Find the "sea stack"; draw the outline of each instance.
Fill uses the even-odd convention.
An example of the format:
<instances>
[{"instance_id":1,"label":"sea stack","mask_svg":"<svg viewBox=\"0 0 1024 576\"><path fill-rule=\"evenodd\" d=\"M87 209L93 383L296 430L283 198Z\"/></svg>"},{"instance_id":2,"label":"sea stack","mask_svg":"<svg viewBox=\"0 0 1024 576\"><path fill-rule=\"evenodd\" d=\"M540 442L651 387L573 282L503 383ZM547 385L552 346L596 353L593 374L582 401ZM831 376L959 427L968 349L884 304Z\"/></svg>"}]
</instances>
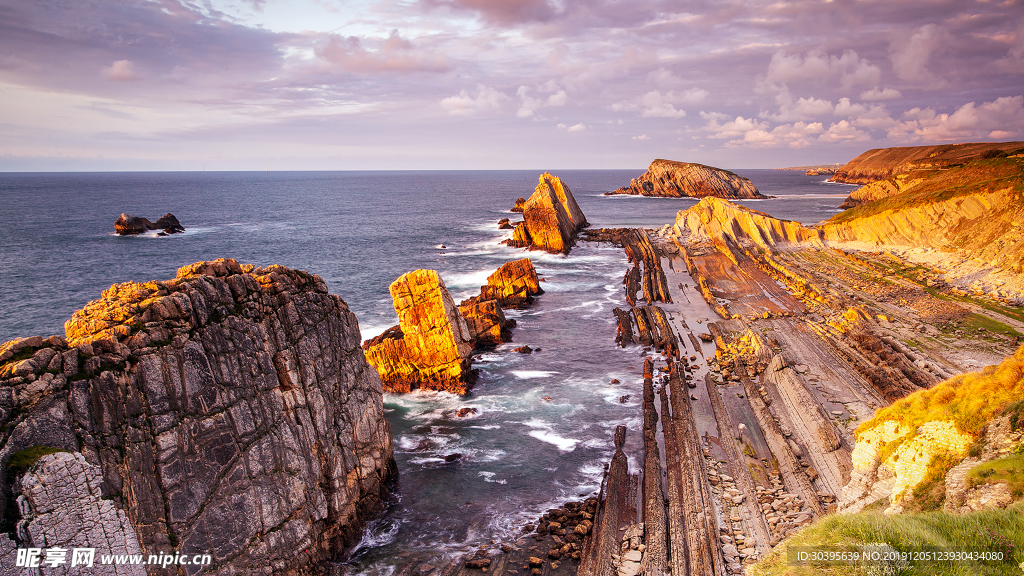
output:
<instances>
[{"instance_id":1,"label":"sea stack","mask_svg":"<svg viewBox=\"0 0 1024 576\"><path fill-rule=\"evenodd\" d=\"M0 560L13 567L15 548L95 547L98 554L152 554L211 555L211 562L192 571L220 575L250 573L253 566L273 567L275 575L308 575L358 541L368 516L379 510L394 470L392 431L384 418L381 380L359 350L357 320L340 296L330 294L320 277L280 266L257 268L228 259L182 267L174 280L116 284L65 323L66 336L24 338L0 344L0 426L8 432L0 452L0 508L17 526L17 543L0 534Z\"/></svg>"},{"instance_id":2,"label":"sea stack","mask_svg":"<svg viewBox=\"0 0 1024 576\"><path fill-rule=\"evenodd\" d=\"M553 253L568 254L575 243L578 232L589 224L568 187L557 177L546 172L539 177L539 184L533 193L523 206L524 221L516 226L512 238L506 241L509 246L543 250Z\"/></svg>"},{"instance_id":3,"label":"sea stack","mask_svg":"<svg viewBox=\"0 0 1024 576\"><path fill-rule=\"evenodd\" d=\"M614 195L618 194L676 198L689 197L696 198L713 197L729 199L763 199L768 197L760 193L752 181L725 170L700 164L657 159L650 164L647 172L637 178L631 180L630 184L606 195Z\"/></svg>"},{"instance_id":4,"label":"sea stack","mask_svg":"<svg viewBox=\"0 0 1024 576\"><path fill-rule=\"evenodd\" d=\"M404 393L419 388L465 394L475 378L470 369L470 353L474 347L473 336L437 271L420 269L404 274L391 284L390 291L400 324L365 342L363 346L367 359L381 375L385 391Z\"/></svg>"}]
</instances>

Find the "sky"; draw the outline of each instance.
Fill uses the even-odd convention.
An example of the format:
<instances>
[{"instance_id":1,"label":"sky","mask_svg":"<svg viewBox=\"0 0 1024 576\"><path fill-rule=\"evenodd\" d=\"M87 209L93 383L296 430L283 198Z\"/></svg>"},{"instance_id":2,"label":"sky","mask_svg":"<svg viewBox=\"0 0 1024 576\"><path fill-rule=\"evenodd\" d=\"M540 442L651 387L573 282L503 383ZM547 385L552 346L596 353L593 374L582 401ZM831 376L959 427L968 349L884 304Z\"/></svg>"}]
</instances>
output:
<instances>
[{"instance_id":1,"label":"sky","mask_svg":"<svg viewBox=\"0 0 1024 576\"><path fill-rule=\"evenodd\" d=\"M1024 140L1024 0L731 1L715 0L0 0L0 171L157 170L293 170L643 168L657 157L729 168L761 168L845 162L870 148L975 141Z\"/></svg>"}]
</instances>

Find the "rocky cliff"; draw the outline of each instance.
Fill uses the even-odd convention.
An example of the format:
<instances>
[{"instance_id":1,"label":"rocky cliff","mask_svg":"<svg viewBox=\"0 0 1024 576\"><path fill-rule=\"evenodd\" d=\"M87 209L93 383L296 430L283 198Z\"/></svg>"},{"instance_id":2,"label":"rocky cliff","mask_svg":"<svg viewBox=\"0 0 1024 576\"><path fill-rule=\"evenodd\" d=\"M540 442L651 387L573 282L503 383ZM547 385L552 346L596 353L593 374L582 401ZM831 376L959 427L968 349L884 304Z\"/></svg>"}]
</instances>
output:
<instances>
[{"instance_id":1,"label":"rocky cliff","mask_svg":"<svg viewBox=\"0 0 1024 576\"><path fill-rule=\"evenodd\" d=\"M506 241L509 246L544 250L553 253L568 254L575 242L578 232L589 224L568 187L559 178L548 173L544 173L539 178L539 183L535 191L523 205L524 221L516 226L512 238Z\"/></svg>"},{"instance_id":2,"label":"rocky cliff","mask_svg":"<svg viewBox=\"0 0 1024 576\"><path fill-rule=\"evenodd\" d=\"M378 371L388 392L409 392L418 388L448 391L465 395L475 378L470 368L470 354L474 346L473 336L438 273L432 270L416 270L400 276L389 288L400 324L363 344L367 359Z\"/></svg>"},{"instance_id":3,"label":"rocky cliff","mask_svg":"<svg viewBox=\"0 0 1024 576\"><path fill-rule=\"evenodd\" d=\"M0 470L3 511L17 543L0 536L0 555L12 554L13 547L98 545L97 554L139 550L144 554L211 554L212 566L181 566L182 573L243 574L255 567L274 574L308 574L358 540L362 525L378 507L394 470L392 436L383 414L381 381L359 348L357 320L340 297L330 294L320 277L279 266L256 268L228 259L182 267L174 280L115 284L65 323L66 337L27 338L0 345ZM149 574L180 573L150 568Z\"/></svg>"},{"instance_id":4,"label":"rocky cliff","mask_svg":"<svg viewBox=\"0 0 1024 576\"><path fill-rule=\"evenodd\" d=\"M711 197L736 199L745 198L768 198L759 192L755 185L747 179L725 170L699 164L657 159L650 164L647 172L631 181L629 186L620 188L608 195L621 194L663 197L691 197L698 198Z\"/></svg>"},{"instance_id":5,"label":"rocky cliff","mask_svg":"<svg viewBox=\"0 0 1024 576\"><path fill-rule=\"evenodd\" d=\"M883 501L888 505L887 512L900 512L909 506L925 510L945 506L950 511L968 511L979 507L969 505L971 498L964 477L969 470L986 459L990 461L1024 447L1021 443L1021 419L1024 413L1024 346L1013 355L983 371L954 377L926 390L918 391L877 412L875 416L857 429L850 482L843 488L840 506L853 513L874 502ZM1003 507L1015 498L1000 502ZM977 454L967 455L977 446Z\"/></svg>"},{"instance_id":6,"label":"rocky cliff","mask_svg":"<svg viewBox=\"0 0 1024 576\"><path fill-rule=\"evenodd\" d=\"M912 178L899 175L892 180L866 186L884 190L879 197L870 196L873 201L839 214L818 226L828 242L858 242L876 246L886 245L937 249L948 252L958 252L965 258L977 258L999 268L1019 273L1024 256L1024 229L1020 224L1024 219L1024 157L975 160L964 165L938 170L914 172Z\"/></svg>"},{"instance_id":7,"label":"rocky cliff","mask_svg":"<svg viewBox=\"0 0 1024 576\"><path fill-rule=\"evenodd\" d=\"M1024 152L1024 141L999 143L969 143L928 146L898 147L868 150L837 170L830 181L853 184L866 184L919 170L931 170L947 168L964 164L970 161L987 157L1007 156Z\"/></svg>"}]
</instances>

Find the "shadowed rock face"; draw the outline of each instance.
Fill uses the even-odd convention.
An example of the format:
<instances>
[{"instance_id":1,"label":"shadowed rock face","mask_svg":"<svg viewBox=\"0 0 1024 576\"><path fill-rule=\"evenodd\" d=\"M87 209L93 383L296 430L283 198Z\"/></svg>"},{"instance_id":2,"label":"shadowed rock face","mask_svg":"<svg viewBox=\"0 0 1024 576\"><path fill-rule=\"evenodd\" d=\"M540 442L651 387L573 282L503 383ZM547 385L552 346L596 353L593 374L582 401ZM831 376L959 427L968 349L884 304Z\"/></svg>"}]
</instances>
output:
<instances>
[{"instance_id":1,"label":"shadowed rock face","mask_svg":"<svg viewBox=\"0 0 1024 576\"><path fill-rule=\"evenodd\" d=\"M651 163L647 172L631 181L630 185L609 193L608 195L620 194L662 197L712 197L734 199L742 199L765 198L749 180L724 170L699 164L657 159Z\"/></svg>"},{"instance_id":2,"label":"shadowed rock face","mask_svg":"<svg viewBox=\"0 0 1024 576\"><path fill-rule=\"evenodd\" d=\"M575 242L577 233L589 224L568 188L559 178L548 173L540 175L538 187L523 206L524 222L516 226L512 239L505 241L510 246L544 250L553 253L568 254Z\"/></svg>"},{"instance_id":3,"label":"shadowed rock face","mask_svg":"<svg viewBox=\"0 0 1024 576\"><path fill-rule=\"evenodd\" d=\"M150 230L161 230L163 235L184 232L184 228L173 214L168 213L154 222L142 217L132 216L122 213L115 223L115 230L118 235L131 235L140 234Z\"/></svg>"},{"instance_id":4,"label":"shadowed rock face","mask_svg":"<svg viewBox=\"0 0 1024 576\"><path fill-rule=\"evenodd\" d=\"M213 555L213 574L248 574L253 566L271 567L277 574L305 574L357 541L367 517L376 511L394 469L392 436L383 414L381 379L362 355L357 320L340 297L330 294L320 277L278 266L256 268L227 259L185 266L172 281L115 284L65 323L67 337L27 338L0 345L0 425L10 432L0 450L0 475L13 455L39 445L70 451L71 457L45 456L21 478L3 478L4 496L13 488L35 490L29 498L78 502L83 511L68 511L110 524L110 546L131 551L133 537L144 554L172 551ZM49 477L54 485L74 478L89 485L78 492L45 489ZM124 534L119 514L127 517L134 534ZM0 556L12 546L0 541Z\"/></svg>"}]
</instances>

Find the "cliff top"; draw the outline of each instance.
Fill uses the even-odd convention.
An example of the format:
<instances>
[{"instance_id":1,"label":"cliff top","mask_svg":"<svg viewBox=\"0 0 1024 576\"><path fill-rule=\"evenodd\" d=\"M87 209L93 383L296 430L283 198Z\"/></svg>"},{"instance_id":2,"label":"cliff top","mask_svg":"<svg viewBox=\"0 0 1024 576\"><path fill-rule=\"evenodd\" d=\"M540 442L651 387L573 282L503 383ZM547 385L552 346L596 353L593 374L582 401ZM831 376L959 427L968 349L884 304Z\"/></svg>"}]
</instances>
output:
<instances>
[{"instance_id":1,"label":"cliff top","mask_svg":"<svg viewBox=\"0 0 1024 576\"><path fill-rule=\"evenodd\" d=\"M983 158L1018 155L1024 152L1024 141L996 143L966 143L943 145L883 148L869 150L861 154L837 170L831 181L852 184L864 184L893 177L894 175L915 170L943 168L963 164L972 160Z\"/></svg>"}]
</instances>

